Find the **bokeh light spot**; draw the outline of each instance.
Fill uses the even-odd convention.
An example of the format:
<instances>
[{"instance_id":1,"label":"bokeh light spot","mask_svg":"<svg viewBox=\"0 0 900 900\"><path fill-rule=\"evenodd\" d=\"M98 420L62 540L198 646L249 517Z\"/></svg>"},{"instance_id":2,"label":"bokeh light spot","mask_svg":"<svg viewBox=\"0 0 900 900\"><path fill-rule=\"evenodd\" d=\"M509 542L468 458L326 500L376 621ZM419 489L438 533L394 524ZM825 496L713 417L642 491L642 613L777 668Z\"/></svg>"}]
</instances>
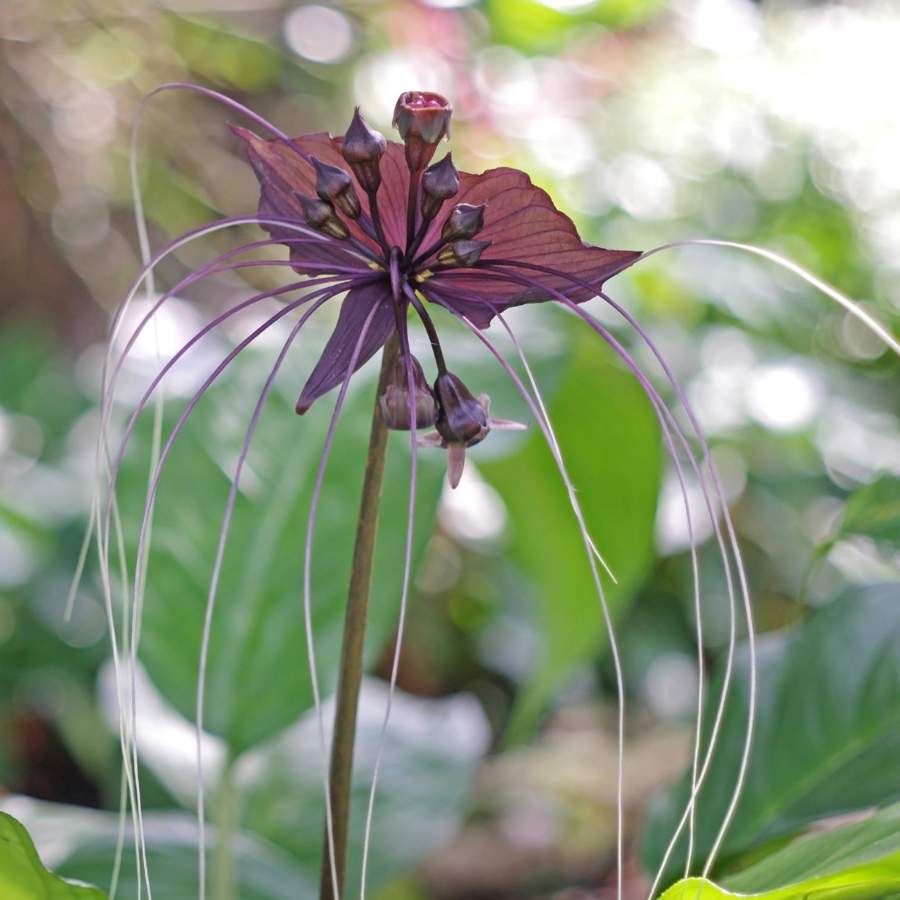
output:
<instances>
[{"instance_id":1,"label":"bokeh light spot","mask_svg":"<svg viewBox=\"0 0 900 900\"><path fill-rule=\"evenodd\" d=\"M749 411L760 422L770 428L778 430L794 430L809 424L819 410L821 395L818 382L808 371L794 364L779 364L764 367L754 373L747 390L747 403Z\"/></svg>"},{"instance_id":2,"label":"bokeh light spot","mask_svg":"<svg viewBox=\"0 0 900 900\"><path fill-rule=\"evenodd\" d=\"M285 19L283 29L285 40L291 50L303 58L320 63L334 63L344 58L353 47L353 30L346 16L337 10L330 7L318 5L305 5L295 9Z\"/></svg>"}]
</instances>

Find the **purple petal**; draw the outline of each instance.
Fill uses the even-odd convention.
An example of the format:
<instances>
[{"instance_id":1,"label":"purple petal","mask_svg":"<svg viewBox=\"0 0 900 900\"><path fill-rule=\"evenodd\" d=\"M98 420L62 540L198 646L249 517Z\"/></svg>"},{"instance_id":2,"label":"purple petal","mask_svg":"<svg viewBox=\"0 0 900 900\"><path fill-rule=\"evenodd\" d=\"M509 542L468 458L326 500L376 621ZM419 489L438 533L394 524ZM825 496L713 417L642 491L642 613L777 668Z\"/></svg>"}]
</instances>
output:
<instances>
[{"instance_id":1,"label":"purple petal","mask_svg":"<svg viewBox=\"0 0 900 900\"><path fill-rule=\"evenodd\" d=\"M439 279L435 277L426 282L422 292L428 300L439 303L459 315L464 317L481 330L488 328L494 316L498 313L502 313L507 306L502 300L474 294L468 299L452 288L439 283ZM444 280L450 285L450 279Z\"/></svg>"},{"instance_id":2,"label":"purple petal","mask_svg":"<svg viewBox=\"0 0 900 900\"><path fill-rule=\"evenodd\" d=\"M599 290L605 280L625 268L637 259L639 252L612 250L592 246L582 241L572 220L556 208L547 193L534 185L526 173L510 168L496 168L479 175L461 173L461 190L436 219L424 243L427 247L438 238L441 221L454 203L486 204L484 226L478 234L479 240L490 240L491 244L480 257L483 262L500 259L525 262L552 267L560 272L559 276L530 272L529 277L550 288L563 291L577 303L590 299L596 293L566 281L565 274L583 281ZM497 304L500 311L510 306L552 299L544 289L513 284L501 284L474 268L445 281L445 285L480 296ZM435 287L441 286L441 276L437 273L432 282Z\"/></svg>"},{"instance_id":3,"label":"purple petal","mask_svg":"<svg viewBox=\"0 0 900 900\"><path fill-rule=\"evenodd\" d=\"M464 470L465 462L465 444L453 442L448 445L448 481L451 488L454 489L458 486Z\"/></svg>"},{"instance_id":4,"label":"purple petal","mask_svg":"<svg viewBox=\"0 0 900 900\"><path fill-rule=\"evenodd\" d=\"M374 304L377 309L372 319L354 366L354 372L368 361L385 342L395 327L394 311L389 287L383 282L352 288L343 301L336 326L303 389L296 405L297 413L304 414L316 399L343 382L347 374L354 350L365 322Z\"/></svg>"}]
</instances>

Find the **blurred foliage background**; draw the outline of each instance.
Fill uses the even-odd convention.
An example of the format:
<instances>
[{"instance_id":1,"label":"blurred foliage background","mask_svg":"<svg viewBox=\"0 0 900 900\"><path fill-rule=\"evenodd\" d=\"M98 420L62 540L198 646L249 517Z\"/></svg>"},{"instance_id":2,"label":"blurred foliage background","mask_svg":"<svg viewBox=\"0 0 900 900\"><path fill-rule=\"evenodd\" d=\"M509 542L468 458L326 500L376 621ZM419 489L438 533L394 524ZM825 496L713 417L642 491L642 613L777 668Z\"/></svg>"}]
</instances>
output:
<instances>
[{"instance_id":1,"label":"blurred foliage background","mask_svg":"<svg viewBox=\"0 0 900 900\"><path fill-rule=\"evenodd\" d=\"M787 254L858 299L896 332L900 311L899 11L893 2L818 3L733 0L371 0L326 4L257 0L6 0L0 9L0 316L0 781L9 794L2 805L28 825L47 864L105 886L115 843L120 761L104 610L93 558L69 622L62 615L90 504L100 365L107 319L139 270L128 177L129 137L142 97L163 81L192 80L232 94L288 131L343 130L356 103L388 135L394 99L410 87L438 90L454 101L453 159L468 171L504 164L526 168L594 243L642 249L687 236L753 241ZM716 872L726 876L824 819L873 807L900 795L899 365L856 321L785 271L730 249L699 248L656 255L610 284L610 291L643 321L687 389L713 448L745 555L765 657L759 735L748 789ZM424 455L412 605L377 817L371 886L381 898L610 897L614 888L615 690L604 632L576 527L548 452L534 435L495 437L473 453L467 479L454 495L442 490L442 460ZM294 396L316 354L305 344L292 355L264 419L239 501L214 634L208 706L211 812L233 864L217 867L216 897L270 898L314 896L321 824L320 771L300 619L300 536L328 409L293 417ZM640 388L571 318L551 309L523 309L512 317L541 382L597 542L620 578L611 592L627 681L627 897L644 896L683 787L661 793L687 766L697 690L688 540L678 487ZM153 879L165 898L195 897L193 702L202 611L229 474L275 343L266 340L209 393L169 463L158 508L142 647L140 751ZM150 102L140 137L140 168L154 247L188 227L256 209L256 182L226 124L238 117L210 100L170 92ZM315 567L319 666L331 688L373 383L365 369L341 430L325 493ZM405 438L392 445L368 650L373 677L363 697L360 792L371 772L396 619L405 499ZM209 278L169 306L156 331L161 351L171 353L206 319L270 278ZM727 636L726 593L696 484L690 485L704 581L704 663L720 673ZM506 417L525 417L520 400L478 346L443 322L454 367ZM709 851L740 748L741 678L709 790L700 799L698 855ZM169 424L248 319L203 344L168 378ZM122 507L132 536L144 502L150 422L139 428L122 477ZM239 239L225 232L181 249L159 269L166 286ZM124 375L123 415L154 371L156 344L141 340ZM591 307L657 376L648 353L596 300ZM125 868L120 896L136 896L133 873Z\"/></svg>"}]
</instances>

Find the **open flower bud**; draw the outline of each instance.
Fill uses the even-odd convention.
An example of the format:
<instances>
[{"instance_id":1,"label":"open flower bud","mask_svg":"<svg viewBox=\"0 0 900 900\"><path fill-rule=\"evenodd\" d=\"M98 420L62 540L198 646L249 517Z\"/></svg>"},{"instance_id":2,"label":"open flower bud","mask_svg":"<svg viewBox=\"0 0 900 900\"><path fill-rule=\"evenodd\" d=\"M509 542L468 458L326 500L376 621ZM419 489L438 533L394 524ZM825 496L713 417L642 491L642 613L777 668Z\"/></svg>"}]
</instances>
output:
<instances>
[{"instance_id":1,"label":"open flower bud","mask_svg":"<svg viewBox=\"0 0 900 900\"><path fill-rule=\"evenodd\" d=\"M395 106L393 124L398 129L405 144L406 158L409 169L414 172L419 171L428 165L440 140L448 134L450 119L452 115L452 106L446 98L433 92L411 91L400 95Z\"/></svg>"},{"instance_id":2,"label":"open flower bud","mask_svg":"<svg viewBox=\"0 0 900 900\"><path fill-rule=\"evenodd\" d=\"M301 205L307 223L316 230L335 238L342 240L349 238L349 231L346 225L336 214L331 204L321 199L309 198L295 192L295 196Z\"/></svg>"},{"instance_id":3,"label":"open flower bud","mask_svg":"<svg viewBox=\"0 0 900 900\"><path fill-rule=\"evenodd\" d=\"M452 155L448 152L444 158L426 169L421 180L421 210L423 219L429 221L435 217L444 201L453 197L458 193L460 183L459 174L452 162Z\"/></svg>"},{"instance_id":4,"label":"open flower bud","mask_svg":"<svg viewBox=\"0 0 900 900\"><path fill-rule=\"evenodd\" d=\"M479 260L484 250L490 245L492 241L470 240L455 241L444 248L438 255L438 261L444 264L466 267L474 266Z\"/></svg>"},{"instance_id":5,"label":"open flower bud","mask_svg":"<svg viewBox=\"0 0 900 900\"><path fill-rule=\"evenodd\" d=\"M394 430L409 430L411 426L408 387L408 374L404 358L398 356L390 372L384 390L379 396L379 404L386 426ZM413 356L409 356L412 370L416 417L416 428L432 426L437 422L438 406L434 395L426 380L420 362Z\"/></svg>"},{"instance_id":6,"label":"open flower bud","mask_svg":"<svg viewBox=\"0 0 900 900\"><path fill-rule=\"evenodd\" d=\"M449 215L442 229L442 237L445 241L468 240L475 236L481 229L484 223L484 204L477 205L461 203L455 206Z\"/></svg>"},{"instance_id":7,"label":"open flower bud","mask_svg":"<svg viewBox=\"0 0 900 900\"><path fill-rule=\"evenodd\" d=\"M344 169L324 163L315 157L311 157L316 173L316 192L321 199L335 206L350 218L355 219L359 216L361 209L359 200L350 175Z\"/></svg>"},{"instance_id":8,"label":"open flower bud","mask_svg":"<svg viewBox=\"0 0 900 900\"><path fill-rule=\"evenodd\" d=\"M383 135L367 126L357 107L341 145L341 153L353 171L363 189L369 192L376 192L381 183L380 160L386 149L387 143Z\"/></svg>"}]
</instances>

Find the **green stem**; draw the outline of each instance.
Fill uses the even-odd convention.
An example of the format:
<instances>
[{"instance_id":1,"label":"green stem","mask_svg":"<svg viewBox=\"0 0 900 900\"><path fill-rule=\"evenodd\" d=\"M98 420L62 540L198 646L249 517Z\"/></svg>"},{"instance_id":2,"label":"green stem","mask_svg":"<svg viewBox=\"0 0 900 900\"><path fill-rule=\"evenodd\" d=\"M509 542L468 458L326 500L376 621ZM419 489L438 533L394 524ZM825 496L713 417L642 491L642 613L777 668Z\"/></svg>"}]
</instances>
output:
<instances>
[{"instance_id":1,"label":"green stem","mask_svg":"<svg viewBox=\"0 0 900 900\"><path fill-rule=\"evenodd\" d=\"M352 782L352 769L359 695L363 669L364 639L371 582L378 516L386 455L388 431L384 423L378 400L385 386L401 345L396 331L385 345L374 409L355 542L342 643L329 776L337 892L332 880L328 834L324 836L319 900L334 900L335 896L343 898L347 852Z\"/></svg>"},{"instance_id":2,"label":"green stem","mask_svg":"<svg viewBox=\"0 0 900 900\"><path fill-rule=\"evenodd\" d=\"M213 854L213 863L211 875L211 895L214 900L238 900L234 854L234 839L237 831L239 818L239 799L230 759L228 760L218 788L215 803L216 838Z\"/></svg>"}]
</instances>

